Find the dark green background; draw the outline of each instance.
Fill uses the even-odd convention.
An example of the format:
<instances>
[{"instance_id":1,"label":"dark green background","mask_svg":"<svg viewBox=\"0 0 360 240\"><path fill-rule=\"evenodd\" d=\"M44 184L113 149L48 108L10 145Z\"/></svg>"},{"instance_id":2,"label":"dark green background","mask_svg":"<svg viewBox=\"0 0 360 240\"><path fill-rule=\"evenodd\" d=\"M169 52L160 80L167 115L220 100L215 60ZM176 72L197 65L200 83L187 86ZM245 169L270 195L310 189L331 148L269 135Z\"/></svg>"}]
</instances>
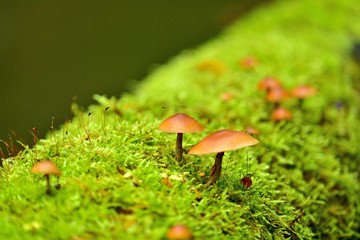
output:
<instances>
[{"instance_id":1,"label":"dark green background","mask_svg":"<svg viewBox=\"0 0 360 240\"><path fill-rule=\"evenodd\" d=\"M184 49L193 47L212 37L243 12L263 1L234 0L203 0L181 1L164 0L142 1L36 1L24 0L22 1L1 1L0 6L0 96L1 105L0 126L0 139L9 139L8 133L11 128L18 137L29 143L31 138L29 131L32 127L37 126L42 137L51 126L51 118L55 115L55 124L61 124L70 114L70 103L76 97L76 102L85 107L93 101L91 97L94 93L119 96L128 88L127 80L141 80L155 64L163 63L170 57ZM4 147L0 142L0 147Z\"/></svg>"}]
</instances>

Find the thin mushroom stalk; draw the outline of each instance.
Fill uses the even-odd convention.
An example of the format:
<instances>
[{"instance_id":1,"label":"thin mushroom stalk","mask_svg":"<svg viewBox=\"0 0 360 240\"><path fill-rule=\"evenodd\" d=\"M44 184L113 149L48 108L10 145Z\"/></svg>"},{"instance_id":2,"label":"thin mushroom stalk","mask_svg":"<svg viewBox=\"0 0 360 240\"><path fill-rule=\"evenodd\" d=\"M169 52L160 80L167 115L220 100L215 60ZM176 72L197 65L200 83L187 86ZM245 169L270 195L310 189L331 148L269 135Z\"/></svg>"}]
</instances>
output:
<instances>
[{"instance_id":1,"label":"thin mushroom stalk","mask_svg":"<svg viewBox=\"0 0 360 240\"><path fill-rule=\"evenodd\" d=\"M183 137L183 133L177 133L177 137L176 144L175 154L176 160L180 163L182 163L182 156L183 150L182 145Z\"/></svg>"},{"instance_id":2,"label":"thin mushroom stalk","mask_svg":"<svg viewBox=\"0 0 360 240\"><path fill-rule=\"evenodd\" d=\"M206 185L210 185L215 184L218 179L220 178L222 166L222 161L224 154L224 152L221 152L217 153L215 158L215 162L210 171L210 177L206 184Z\"/></svg>"},{"instance_id":3,"label":"thin mushroom stalk","mask_svg":"<svg viewBox=\"0 0 360 240\"><path fill-rule=\"evenodd\" d=\"M191 117L185 114L181 113L178 113L162 121L159 126L159 130L164 131L162 132L176 133L177 137L175 149L175 159L176 159L178 163L182 164L183 162L183 158L182 156L183 150L182 146L183 136L184 133L189 133L200 132L204 129L202 125L194 119Z\"/></svg>"},{"instance_id":4,"label":"thin mushroom stalk","mask_svg":"<svg viewBox=\"0 0 360 240\"><path fill-rule=\"evenodd\" d=\"M46 183L46 193L47 195L51 195L51 191L50 178L49 174L45 174L44 177L45 175Z\"/></svg>"}]
</instances>

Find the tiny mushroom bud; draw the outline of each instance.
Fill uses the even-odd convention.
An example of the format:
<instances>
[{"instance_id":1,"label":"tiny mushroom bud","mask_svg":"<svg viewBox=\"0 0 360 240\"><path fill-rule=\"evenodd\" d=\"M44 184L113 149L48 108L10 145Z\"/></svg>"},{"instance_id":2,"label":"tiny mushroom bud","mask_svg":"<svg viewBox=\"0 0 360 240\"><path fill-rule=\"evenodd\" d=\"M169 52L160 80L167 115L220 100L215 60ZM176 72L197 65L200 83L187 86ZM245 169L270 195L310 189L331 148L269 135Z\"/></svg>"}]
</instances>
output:
<instances>
[{"instance_id":1,"label":"tiny mushroom bud","mask_svg":"<svg viewBox=\"0 0 360 240\"><path fill-rule=\"evenodd\" d=\"M229 130L226 129L217 131L207 136L197 144L190 149L189 154L201 154L216 153L215 162L213 166L210 171L210 177L208 181L207 180L207 185L215 184L219 178L221 174L222 163L222 159L225 151L229 151L234 150L245 147L254 145L259 143L259 141L251 136L251 135L244 132Z\"/></svg>"},{"instance_id":2,"label":"tiny mushroom bud","mask_svg":"<svg viewBox=\"0 0 360 240\"><path fill-rule=\"evenodd\" d=\"M221 100L223 100L225 102L229 101L235 98L234 94L233 94L230 92L225 92L220 95Z\"/></svg>"},{"instance_id":3,"label":"tiny mushroom bud","mask_svg":"<svg viewBox=\"0 0 360 240\"><path fill-rule=\"evenodd\" d=\"M257 88L260 90L265 90L267 92L274 88L282 87L282 85L279 80L276 79L271 77L266 77L258 83Z\"/></svg>"},{"instance_id":4,"label":"tiny mushroom bud","mask_svg":"<svg viewBox=\"0 0 360 240\"><path fill-rule=\"evenodd\" d=\"M252 69L257 65L257 61L255 57L249 56L247 57L246 57L240 60L240 65L243 69L248 70Z\"/></svg>"},{"instance_id":5,"label":"tiny mushroom bud","mask_svg":"<svg viewBox=\"0 0 360 240\"><path fill-rule=\"evenodd\" d=\"M275 109L274 109L271 116L273 121L278 122L284 120L290 120L292 117L292 113L290 111L283 107L279 107Z\"/></svg>"},{"instance_id":6,"label":"tiny mushroom bud","mask_svg":"<svg viewBox=\"0 0 360 240\"><path fill-rule=\"evenodd\" d=\"M193 239L193 235L192 233L185 225L179 224L180 225L176 225L170 228L167 233L167 238L170 240L189 240Z\"/></svg>"},{"instance_id":7,"label":"tiny mushroom bud","mask_svg":"<svg viewBox=\"0 0 360 240\"><path fill-rule=\"evenodd\" d=\"M242 178L240 182L241 184L244 188L248 188L252 185L252 181L250 177L251 176L246 176Z\"/></svg>"},{"instance_id":8,"label":"tiny mushroom bud","mask_svg":"<svg viewBox=\"0 0 360 240\"><path fill-rule=\"evenodd\" d=\"M164 120L159 126L159 130L166 132L173 133L177 133L177 139L175 153L176 159L178 162L182 162L182 151L183 153L182 145L183 133L187 133L200 132L204 130L203 126L193 118L185 114L181 113L178 113Z\"/></svg>"},{"instance_id":9,"label":"tiny mushroom bud","mask_svg":"<svg viewBox=\"0 0 360 240\"><path fill-rule=\"evenodd\" d=\"M46 179L47 186L46 190L46 194L51 194L51 189L50 184L49 175L59 176L61 175L61 171L59 169L52 161L48 160L43 160L45 161L38 162L32 167L31 172L37 174L44 174L44 175Z\"/></svg>"}]
</instances>

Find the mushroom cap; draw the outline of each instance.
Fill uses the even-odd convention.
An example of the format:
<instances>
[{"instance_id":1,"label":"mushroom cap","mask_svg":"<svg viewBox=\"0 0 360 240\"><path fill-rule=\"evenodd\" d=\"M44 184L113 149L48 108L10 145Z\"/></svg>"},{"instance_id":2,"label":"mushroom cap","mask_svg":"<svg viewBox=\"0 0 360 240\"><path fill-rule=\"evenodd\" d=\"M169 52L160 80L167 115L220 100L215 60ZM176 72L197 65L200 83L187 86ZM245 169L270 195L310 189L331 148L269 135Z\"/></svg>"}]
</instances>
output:
<instances>
[{"instance_id":1,"label":"mushroom cap","mask_svg":"<svg viewBox=\"0 0 360 240\"><path fill-rule=\"evenodd\" d=\"M193 239L193 235L191 231L185 225L179 224L170 228L167 233L167 238L170 240L188 240Z\"/></svg>"},{"instance_id":2,"label":"mushroom cap","mask_svg":"<svg viewBox=\"0 0 360 240\"><path fill-rule=\"evenodd\" d=\"M197 121L193 118L185 114L181 113L178 113L164 120L159 126L159 130L166 132L177 133L183 133L200 132L204 130L203 126Z\"/></svg>"},{"instance_id":3,"label":"mushroom cap","mask_svg":"<svg viewBox=\"0 0 360 240\"><path fill-rule=\"evenodd\" d=\"M317 89L315 87L306 85L301 85L303 86L299 86L293 89L292 90L290 93L292 97L300 98L301 99L311 96L315 95L317 93Z\"/></svg>"},{"instance_id":4,"label":"mushroom cap","mask_svg":"<svg viewBox=\"0 0 360 240\"><path fill-rule=\"evenodd\" d=\"M275 87L270 89L266 97L267 101L270 102L280 102L289 98L289 95L287 91L281 87Z\"/></svg>"},{"instance_id":5,"label":"mushroom cap","mask_svg":"<svg viewBox=\"0 0 360 240\"><path fill-rule=\"evenodd\" d=\"M260 90L269 90L273 88L281 87L283 85L277 79L270 77L266 77L258 83L257 88Z\"/></svg>"},{"instance_id":6,"label":"mushroom cap","mask_svg":"<svg viewBox=\"0 0 360 240\"><path fill-rule=\"evenodd\" d=\"M252 69L257 65L257 60L256 58L252 56L247 56L249 57L246 57L240 60L240 65L243 69L247 70Z\"/></svg>"},{"instance_id":7,"label":"mushroom cap","mask_svg":"<svg viewBox=\"0 0 360 240\"><path fill-rule=\"evenodd\" d=\"M31 171L32 173L43 174L47 174L51 175L60 176L61 175L61 171L59 169L52 161L48 160L43 160L45 161L38 162L32 167Z\"/></svg>"},{"instance_id":8,"label":"mushroom cap","mask_svg":"<svg viewBox=\"0 0 360 240\"><path fill-rule=\"evenodd\" d=\"M277 121L286 120L290 120L292 117L292 113L285 108L283 107L279 107L275 109L274 109L272 113L272 120Z\"/></svg>"},{"instance_id":9,"label":"mushroom cap","mask_svg":"<svg viewBox=\"0 0 360 240\"><path fill-rule=\"evenodd\" d=\"M260 142L249 134L244 132L224 129L225 130L220 130L215 132L208 135L197 144L189 150L188 154L201 154L216 153L234 150L245 147L257 144Z\"/></svg>"}]
</instances>

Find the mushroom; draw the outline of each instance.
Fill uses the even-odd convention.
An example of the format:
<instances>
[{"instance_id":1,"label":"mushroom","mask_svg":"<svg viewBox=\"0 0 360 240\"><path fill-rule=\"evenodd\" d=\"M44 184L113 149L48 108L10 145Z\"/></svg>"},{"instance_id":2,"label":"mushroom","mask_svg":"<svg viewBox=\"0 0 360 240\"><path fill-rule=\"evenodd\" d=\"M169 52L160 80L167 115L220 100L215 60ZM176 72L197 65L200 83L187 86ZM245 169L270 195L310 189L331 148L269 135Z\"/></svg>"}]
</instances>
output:
<instances>
[{"instance_id":1,"label":"mushroom","mask_svg":"<svg viewBox=\"0 0 360 240\"><path fill-rule=\"evenodd\" d=\"M246 70L249 70L254 69L257 64L257 60L256 58L252 56L247 56L249 57L246 57L240 60L240 63L239 61L241 68L242 68Z\"/></svg>"},{"instance_id":2,"label":"mushroom","mask_svg":"<svg viewBox=\"0 0 360 240\"><path fill-rule=\"evenodd\" d=\"M247 189L248 188L252 185L252 181L249 175L248 175L244 177L243 177L240 182L243 187Z\"/></svg>"},{"instance_id":3,"label":"mushroom","mask_svg":"<svg viewBox=\"0 0 360 240\"><path fill-rule=\"evenodd\" d=\"M170 240L189 240L193 239L193 235L191 231L185 225L179 224L170 228L167 233L167 238Z\"/></svg>"},{"instance_id":4,"label":"mushroom","mask_svg":"<svg viewBox=\"0 0 360 240\"><path fill-rule=\"evenodd\" d=\"M274 106L277 107L279 106L280 102L281 102L288 99L289 98L289 94L286 90L281 87L273 87L275 88L271 88L267 93L266 100L269 102L274 103Z\"/></svg>"},{"instance_id":5,"label":"mushroom","mask_svg":"<svg viewBox=\"0 0 360 240\"><path fill-rule=\"evenodd\" d=\"M185 114L181 113L178 113L166 119L162 122L161 122L159 126L159 130L166 132L173 133L177 133L176 147L175 152L175 157L178 162L182 162L182 154L183 150L182 147L183 133L187 133L200 132L204 129L202 125L197 121L193 118Z\"/></svg>"},{"instance_id":6,"label":"mushroom","mask_svg":"<svg viewBox=\"0 0 360 240\"><path fill-rule=\"evenodd\" d=\"M207 182L207 186L213 184L219 179L221 172L222 162L223 156L225 151L229 151L234 150L245 147L254 145L259 143L259 141L251 136L251 135L244 132L224 129L225 130L220 130L210 134L203 139L197 144L190 149L189 154L203 154L216 153L215 162L213 166L210 171L210 177Z\"/></svg>"},{"instance_id":7,"label":"mushroom","mask_svg":"<svg viewBox=\"0 0 360 240\"><path fill-rule=\"evenodd\" d=\"M274 109L271 116L272 120L275 120L273 121L278 122L284 120L290 120L292 117L292 113L290 111L283 107L279 107L275 109Z\"/></svg>"},{"instance_id":8,"label":"mushroom","mask_svg":"<svg viewBox=\"0 0 360 240\"><path fill-rule=\"evenodd\" d=\"M61 171L59 169L52 161L48 160L43 160L45 161L38 162L32 167L31 172L37 174L44 174L44 175L46 179L47 186L46 190L46 194L50 195L51 194L50 179L49 180L50 175L60 176L61 175Z\"/></svg>"},{"instance_id":9,"label":"mushroom","mask_svg":"<svg viewBox=\"0 0 360 240\"><path fill-rule=\"evenodd\" d=\"M269 92L271 89L279 87L282 87L282 85L279 80L276 79L272 77L266 77L258 83L257 88L260 90L266 90L264 91Z\"/></svg>"},{"instance_id":10,"label":"mushroom","mask_svg":"<svg viewBox=\"0 0 360 240\"><path fill-rule=\"evenodd\" d=\"M290 95L295 98L299 99L299 105L302 106L304 99L308 97L313 96L317 93L317 89L315 87L306 85L302 85L297 87L296 87L290 91Z\"/></svg>"}]
</instances>

